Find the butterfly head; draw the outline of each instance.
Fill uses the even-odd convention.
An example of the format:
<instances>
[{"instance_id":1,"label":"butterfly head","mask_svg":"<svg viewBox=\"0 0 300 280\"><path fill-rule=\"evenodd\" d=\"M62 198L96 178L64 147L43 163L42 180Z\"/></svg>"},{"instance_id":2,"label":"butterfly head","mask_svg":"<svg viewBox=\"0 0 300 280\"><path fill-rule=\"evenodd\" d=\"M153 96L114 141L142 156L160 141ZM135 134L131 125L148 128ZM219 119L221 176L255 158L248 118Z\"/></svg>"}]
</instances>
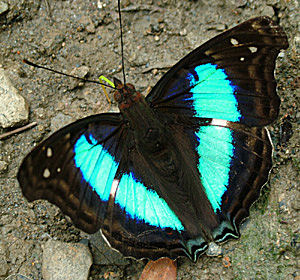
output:
<instances>
[{"instance_id":1,"label":"butterfly head","mask_svg":"<svg viewBox=\"0 0 300 280\"><path fill-rule=\"evenodd\" d=\"M135 87L131 84L130 83L124 84L119 80L115 78L114 77L114 81L116 92L115 90L114 97L115 101L117 102L120 109L121 110L125 110L131 106L132 104L136 103L141 100L141 95L140 93L136 91Z\"/></svg>"}]
</instances>

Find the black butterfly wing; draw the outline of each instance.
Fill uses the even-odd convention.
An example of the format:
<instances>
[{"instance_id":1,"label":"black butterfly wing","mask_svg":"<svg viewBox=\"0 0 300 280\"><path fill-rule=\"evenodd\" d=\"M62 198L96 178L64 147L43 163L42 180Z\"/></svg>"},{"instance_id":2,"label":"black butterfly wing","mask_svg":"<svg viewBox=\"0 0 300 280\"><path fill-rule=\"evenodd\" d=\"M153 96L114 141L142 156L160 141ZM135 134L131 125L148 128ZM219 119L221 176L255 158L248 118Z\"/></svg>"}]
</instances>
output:
<instances>
[{"instance_id":1,"label":"black butterfly wing","mask_svg":"<svg viewBox=\"0 0 300 280\"><path fill-rule=\"evenodd\" d=\"M25 197L30 201L41 199L45 199L58 206L65 214L69 216L77 227L88 233L93 233L100 230L113 247L119 250L126 256L133 256L138 258L147 257L154 259L169 255L174 258L183 253L177 252L183 239L181 235L183 227L180 221L162 197L158 195L154 187L157 183L155 174L149 170L152 166L137 150L131 131L124 122L120 114L100 114L77 121L59 130L36 147L25 158L20 167L17 177Z\"/></svg>"},{"instance_id":2,"label":"black butterfly wing","mask_svg":"<svg viewBox=\"0 0 300 280\"><path fill-rule=\"evenodd\" d=\"M212 233L211 241L222 242L232 238L239 238L238 224L249 215L249 208L258 197L262 186L267 182L269 173L272 166L272 146L268 132L263 126L273 122L278 114L280 102L276 92L276 83L274 76L275 60L280 50L288 47L287 38L283 30L270 19L266 17L259 17L247 21L212 39L192 52L180 61L160 80L147 97L148 101L157 114L166 120L175 135L179 131L187 135L189 144L182 147L182 151L189 150L189 146L193 147L186 157L197 160L194 167L201 181L198 188L203 188L214 212L206 217L212 222L205 225L205 218L202 222ZM204 251L196 248L192 253L198 255ZM217 215L218 223L213 225L213 215ZM197 197L199 204L203 203L203 197Z\"/></svg>"},{"instance_id":3,"label":"black butterfly wing","mask_svg":"<svg viewBox=\"0 0 300 280\"><path fill-rule=\"evenodd\" d=\"M211 226L212 236L212 240L216 242L223 242L231 238L238 238L240 235L238 226L244 218L249 217L249 209L255 200L259 197L261 188L268 180L269 173L272 166L272 146L267 128L249 127L241 124L215 119L213 119L209 122L199 124L199 128L193 128L185 126L185 132L189 137L194 146L194 152L193 157L197 158L196 170L198 171L201 182L200 186L204 189L207 197L213 209L218 221L217 225ZM199 197L199 204L203 199Z\"/></svg>"},{"instance_id":4,"label":"black butterfly wing","mask_svg":"<svg viewBox=\"0 0 300 280\"><path fill-rule=\"evenodd\" d=\"M163 257L169 257L174 259L180 256L187 256L192 259L192 255L185 250L185 242L190 239L189 234L176 214L167 203L168 197L163 197L160 192L161 184L163 177L154 170L152 162L145 158L136 146L132 146L126 162L123 175L117 182L115 189L114 202L110 208L107 217L102 228L102 232L112 247L123 253L123 255L138 258L148 258L154 260ZM203 249L207 247L206 241L200 238ZM164 187L169 184L166 179Z\"/></svg>"},{"instance_id":5,"label":"black butterfly wing","mask_svg":"<svg viewBox=\"0 0 300 280\"><path fill-rule=\"evenodd\" d=\"M156 109L166 114L171 114L171 118L185 116L192 117L225 119L229 121L238 122L251 126L263 126L269 124L276 119L279 110L280 100L276 93L276 83L274 76L275 60L280 50L289 47L286 35L282 28L268 17L258 17L247 21L215 37L193 51L171 68L155 86L147 97L147 101ZM197 109L192 108L193 100L196 100ZM192 91L196 92L195 96Z\"/></svg>"},{"instance_id":6,"label":"black butterfly wing","mask_svg":"<svg viewBox=\"0 0 300 280\"><path fill-rule=\"evenodd\" d=\"M18 173L17 177L25 197L30 201L38 199L45 199L60 207L64 213L70 216L76 226L86 232L91 233L96 232L102 224L106 214L110 191L112 182L118 171L118 167L121 159L122 151L126 145L127 133L120 114L102 114L89 117L75 122L67 126L56 132L39 145L30 153L24 159Z\"/></svg>"}]
</instances>

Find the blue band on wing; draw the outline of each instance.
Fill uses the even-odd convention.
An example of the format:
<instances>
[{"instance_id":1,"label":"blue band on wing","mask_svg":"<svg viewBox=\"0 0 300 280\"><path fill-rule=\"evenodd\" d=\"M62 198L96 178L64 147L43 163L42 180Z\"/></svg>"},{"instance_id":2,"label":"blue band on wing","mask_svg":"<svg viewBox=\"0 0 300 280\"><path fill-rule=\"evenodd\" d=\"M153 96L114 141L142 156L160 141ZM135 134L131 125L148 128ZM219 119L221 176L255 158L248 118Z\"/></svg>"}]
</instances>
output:
<instances>
[{"instance_id":1,"label":"blue band on wing","mask_svg":"<svg viewBox=\"0 0 300 280\"><path fill-rule=\"evenodd\" d=\"M187 78L189 81L190 91L193 95L185 100L192 100L194 109L197 117L222 119L235 122L240 120L241 115L238 109L238 103L234 94L236 90L236 86L234 86L223 69L219 68L215 65L210 63L198 66L197 66L192 73L188 73Z\"/></svg>"},{"instance_id":2,"label":"blue band on wing","mask_svg":"<svg viewBox=\"0 0 300 280\"><path fill-rule=\"evenodd\" d=\"M196 134L199 144L197 148L197 151L199 155L199 160L198 169L200 173L202 183L205 189L206 194L215 212L219 209L221 204L223 195L227 189L229 181L229 176L231 160L233 156L234 150L232 135L232 133L229 128L216 126L202 126Z\"/></svg>"},{"instance_id":3,"label":"blue band on wing","mask_svg":"<svg viewBox=\"0 0 300 280\"><path fill-rule=\"evenodd\" d=\"M86 136L82 135L77 141L74 147L74 159L76 167L79 168L85 181L89 183L92 188L96 191L100 198L104 201L108 201L110 193L112 183L116 173L118 166L113 157L104 149L102 145L98 144L91 134L89 137L89 141L87 141Z\"/></svg>"},{"instance_id":4,"label":"blue band on wing","mask_svg":"<svg viewBox=\"0 0 300 280\"><path fill-rule=\"evenodd\" d=\"M137 181L131 173L129 175L123 174L119 183L115 198L115 203L117 203L133 218L147 223L151 225L163 228L171 228L179 231L184 229L180 221L167 204L164 199L160 198L154 190L147 189L143 184ZM89 134L89 142L84 134L77 141L74 147L75 156L74 157L75 164L80 170L84 179L97 193L103 201L108 201L112 184L116 174L118 166L113 157Z\"/></svg>"},{"instance_id":5,"label":"blue band on wing","mask_svg":"<svg viewBox=\"0 0 300 280\"><path fill-rule=\"evenodd\" d=\"M184 229L184 228L180 221L175 214L169 207L165 201L153 190L147 189L142 183L137 181L131 173L129 175L125 174L122 177L118 187L115 200L133 219L137 219L145 222L151 225L156 226L162 228L171 228L180 231Z\"/></svg>"}]
</instances>

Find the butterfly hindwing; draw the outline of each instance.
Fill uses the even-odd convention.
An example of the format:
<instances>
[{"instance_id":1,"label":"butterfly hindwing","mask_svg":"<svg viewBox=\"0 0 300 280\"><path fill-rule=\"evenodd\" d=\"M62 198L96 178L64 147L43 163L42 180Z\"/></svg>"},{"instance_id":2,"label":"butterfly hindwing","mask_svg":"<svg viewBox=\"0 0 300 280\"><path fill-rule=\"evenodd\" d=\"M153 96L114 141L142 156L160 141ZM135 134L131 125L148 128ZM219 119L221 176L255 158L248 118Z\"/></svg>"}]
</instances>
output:
<instances>
[{"instance_id":1,"label":"butterfly hindwing","mask_svg":"<svg viewBox=\"0 0 300 280\"><path fill-rule=\"evenodd\" d=\"M157 110L166 114L179 115L184 115L188 117L213 118L224 119L229 121L238 122L251 126L261 126L266 125L274 121L278 114L280 100L276 93L276 83L274 76L275 60L280 50L288 47L287 37L281 27L267 17L259 17L247 21L215 37L193 51L181 60L166 73L156 85L147 97L148 102Z\"/></svg>"},{"instance_id":2,"label":"butterfly hindwing","mask_svg":"<svg viewBox=\"0 0 300 280\"><path fill-rule=\"evenodd\" d=\"M197 171L198 169L202 185L209 200L218 218L218 226L213 229L213 239L217 242L222 242L232 238L237 238L240 236L238 227L240 223L245 217L249 216L249 209L252 204L259 196L261 187L267 182L270 169L272 165L272 146L268 132L265 128L248 127L244 125L220 120L212 119L211 122L200 126L197 130L192 129L191 140L195 142L195 148L198 158Z\"/></svg>"}]
</instances>

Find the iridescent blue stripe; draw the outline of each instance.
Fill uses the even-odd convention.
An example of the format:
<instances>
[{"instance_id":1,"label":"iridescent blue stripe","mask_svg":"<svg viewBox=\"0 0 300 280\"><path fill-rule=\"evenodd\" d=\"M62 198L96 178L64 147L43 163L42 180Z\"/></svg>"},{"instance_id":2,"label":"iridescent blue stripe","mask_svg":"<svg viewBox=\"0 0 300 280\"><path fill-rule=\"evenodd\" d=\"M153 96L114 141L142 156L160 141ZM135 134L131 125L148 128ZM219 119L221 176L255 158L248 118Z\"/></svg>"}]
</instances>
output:
<instances>
[{"instance_id":1,"label":"iridescent blue stripe","mask_svg":"<svg viewBox=\"0 0 300 280\"><path fill-rule=\"evenodd\" d=\"M180 231L184 229L183 225L173 211L169 207L165 201L153 190L147 189L142 183L137 181L131 173L129 175L125 174L122 177L119 183L118 189L116 194L115 201L117 203L134 219L144 221L150 225L156 226L162 228L171 228Z\"/></svg>"},{"instance_id":2,"label":"iridescent blue stripe","mask_svg":"<svg viewBox=\"0 0 300 280\"><path fill-rule=\"evenodd\" d=\"M151 225L163 228L171 228L179 231L184 229L182 224L175 214L169 207L164 199L160 198L154 190L149 190L141 183L136 181L131 172L129 175L124 174L120 180L115 198L115 202L129 214L131 218L146 222ZM79 168L84 179L97 193L103 201L108 201L112 184L116 174L118 166L113 157L94 139L92 135L89 135L90 143L83 134L77 141L74 147L74 159L76 167Z\"/></svg>"},{"instance_id":3,"label":"iridescent blue stripe","mask_svg":"<svg viewBox=\"0 0 300 280\"><path fill-rule=\"evenodd\" d=\"M206 194L215 212L219 209L222 201L222 197L228 186L229 182L230 165L234 152L234 148L231 130L229 128L216 126L202 126L196 134L199 144L197 148L197 151L199 155L199 160L198 169L200 173L202 183L205 189Z\"/></svg>"},{"instance_id":4,"label":"iridescent blue stripe","mask_svg":"<svg viewBox=\"0 0 300 280\"><path fill-rule=\"evenodd\" d=\"M104 201L108 201L110 193L112 183L116 173L118 166L111 155L104 149L102 145L98 144L91 134L89 135L89 139L91 143L88 142L85 135L82 135L77 141L74 147L74 159L76 167L79 168L85 181L96 191L100 198Z\"/></svg>"},{"instance_id":5,"label":"iridescent blue stripe","mask_svg":"<svg viewBox=\"0 0 300 280\"><path fill-rule=\"evenodd\" d=\"M237 89L229 79L224 69L219 68L215 65L210 63L198 66L194 68L195 73L188 73L187 78L189 81L189 86L193 88L189 91L194 94L186 100L193 100L193 106L197 117L222 119L235 122L240 120L241 115L238 109L238 103L234 94Z\"/></svg>"},{"instance_id":6,"label":"iridescent blue stripe","mask_svg":"<svg viewBox=\"0 0 300 280\"><path fill-rule=\"evenodd\" d=\"M217 65L209 63L195 67L193 72L189 73L186 78L189 82L191 97L186 100L193 100L193 106L196 117L205 118L219 119L228 121L237 122L241 119L241 114L238 108L238 102L235 95L238 89L228 77L224 69L218 68ZM232 133L229 128L214 126L202 126L196 134L199 143L197 149L199 156L198 168L206 194L215 212L219 209L222 201L222 197L228 186L229 182L229 178L230 166L234 151L234 147L232 143Z\"/></svg>"}]
</instances>

